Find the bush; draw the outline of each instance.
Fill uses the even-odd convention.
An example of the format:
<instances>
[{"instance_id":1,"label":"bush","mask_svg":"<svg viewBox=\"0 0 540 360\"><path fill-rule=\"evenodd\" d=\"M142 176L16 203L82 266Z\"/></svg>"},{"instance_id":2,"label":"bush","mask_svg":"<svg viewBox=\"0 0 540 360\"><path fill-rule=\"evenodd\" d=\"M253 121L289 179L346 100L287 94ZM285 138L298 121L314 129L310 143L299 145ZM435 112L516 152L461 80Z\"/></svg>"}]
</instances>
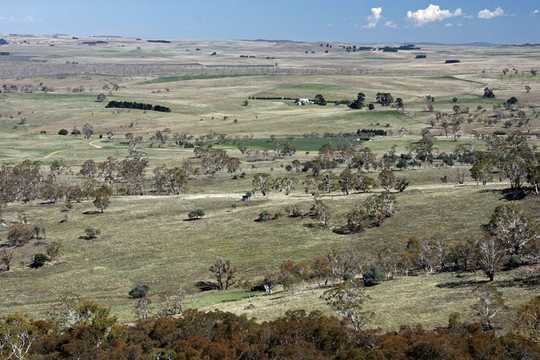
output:
<instances>
[{"instance_id":1,"label":"bush","mask_svg":"<svg viewBox=\"0 0 540 360\"><path fill-rule=\"evenodd\" d=\"M273 215L269 212L265 210L263 210L258 216L256 220L254 221L259 222L267 222L273 220Z\"/></svg>"},{"instance_id":2,"label":"bush","mask_svg":"<svg viewBox=\"0 0 540 360\"><path fill-rule=\"evenodd\" d=\"M521 257L518 255L511 255L507 260L505 264L505 268L509 270L518 268L519 267L523 264Z\"/></svg>"},{"instance_id":3,"label":"bush","mask_svg":"<svg viewBox=\"0 0 540 360\"><path fill-rule=\"evenodd\" d=\"M188 213L188 216L189 220L198 220L202 218L206 215L203 209L194 209Z\"/></svg>"},{"instance_id":4,"label":"bush","mask_svg":"<svg viewBox=\"0 0 540 360\"><path fill-rule=\"evenodd\" d=\"M85 229L85 235L82 236L83 239L88 240L92 240L97 239L97 237L101 234L99 229L93 228L94 227L89 227Z\"/></svg>"},{"instance_id":5,"label":"bush","mask_svg":"<svg viewBox=\"0 0 540 360\"><path fill-rule=\"evenodd\" d=\"M69 133L67 129L61 129L58 131L58 135L65 136L67 136Z\"/></svg>"},{"instance_id":6,"label":"bush","mask_svg":"<svg viewBox=\"0 0 540 360\"><path fill-rule=\"evenodd\" d=\"M364 286L369 287L375 286L379 284L383 281L385 280L385 274L382 268L378 266L372 266L363 274L363 278Z\"/></svg>"},{"instance_id":7,"label":"bush","mask_svg":"<svg viewBox=\"0 0 540 360\"><path fill-rule=\"evenodd\" d=\"M129 297L133 299L138 299L146 297L149 291L149 287L145 285L139 284L129 291Z\"/></svg>"},{"instance_id":8,"label":"bush","mask_svg":"<svg viewBox=\"0 0 540 360\"><path fill-rule=\"evenodd\" d=\"M47 245L46 250L47 256L52 260L56 259L58 257L62 254L63 248L63 244L57 241L53 241Z\"/></svg>"},{"instance_id":9,"label":"bush","mask_svg":"<svg viewBox=\"0 0 540 360\"><path fill-rule=\"evenodd\" d=\"M35 269L43 267L46 263L50 260L48 256L44 254L40 253L33 255L32 263L30 265L31 268Z\"/></svg>"},{"instance_id":10,"label":"bush","mask_svg":"<svg viewBox=\"0 0 540 360\"><path fill-rule=\"evenodd\" d=\"M9 226L8 231L7 239L9 245L17 247L22 246L26 244L35 237L36 233L34 226L29 224L13 224Z\"/></svg>"},{"instance_id":11,"label":"bush","mask_svg":"<svg viewBox=\"0 0 540 360\"><path fill-rule=\"evenodd\" d=\"M294 204L290 205L287 205L284 209L288 216L288 217L295 218L301 217L304 215L302 210L298 205Z\"/></svg>"}]
</instances>

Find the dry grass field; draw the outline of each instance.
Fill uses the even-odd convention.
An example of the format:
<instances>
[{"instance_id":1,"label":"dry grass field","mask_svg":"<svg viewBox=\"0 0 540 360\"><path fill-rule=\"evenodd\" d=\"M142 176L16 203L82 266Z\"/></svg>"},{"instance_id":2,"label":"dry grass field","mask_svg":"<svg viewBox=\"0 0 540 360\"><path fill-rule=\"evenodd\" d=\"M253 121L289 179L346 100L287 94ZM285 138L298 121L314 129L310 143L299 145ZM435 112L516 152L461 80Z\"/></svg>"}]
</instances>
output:
<instances>
[{"instance_id":1,"label":"dry grass field","mask_svg":"<svg viewBox=\"0 0 540 360\"><path fill-rule=\"evenodd\" d=\"M468 173L468 168L426 167L399 172L410 180L411 187L397 196L397 213L383 225L352 236L308 226L315 220L283 218L267 223L254 222L260 210L277 211L292 203L307 206L313 201L300 185L305 174L291 173L299 182L291 196L273 193L267 197L257 196L247 205L239 200L251 187L251 175L261 172L284 176L291 160L315 159L321 146L333 139L324 134L353 133L360 129L384 129L392 134L362 143L380 156L394 147L398 153L407 151L429 124L434 115L425 111L424 96L434 95L436 111L452 112L454 96L461 107L490 109L515 95L531 119L528 132L540 135L540 76L533 76L528 71L540 68L540 48L421 45L429 58L417 61L414 52L346 52L337 45L326 54L319 44L247 41L150 43L133 39L104 39L108 43L91 47L71 38L14 37L5 49L12 55L0 58L0 84L46 86L53 91L0 92L0 164L13 164L29 158L45 165L61 159L77 173L84 160L122 159L128 155L125 133L145 136L144 151L149 161L148 177L157 165L177 165L193 156L193 150L169 144L150 148L147 139L157 130L194 135L224 134L228 142L216 146L241 159L245 177L233 180L229 173L199 178L189 183L187 193L177 196L114 196L104 214L83 214L94 208L91 202L76 203L69 213L69 223L61 223L63 204L10 204L2 213L5 223L14 222L23 211L31 222L47 228L47 241L62 241L65 253L56 261L36 271L27 266L33 254L44 250L45 242L34 242L16 250L13 271L0 273L0 313L23 312L43 316L61 294L74 293L110 306L122 321L133 320L133 301L126 295L135 284L146 283L156 308L162 295L183 287L188 293L186 305L208 310L218 309L247 314L261 320L273 319L291 309L330 311L320 298L322 291L305 284L292 291L265 296L238 289L220 293L197 293L194 282L211 279L208 268L220 255L236 265L240 280L256 280L286 260L305 260L336 250L354 249L370 260L384 247L400 253L410 238L439 239L450 245L483 236L481 226L487 223L495 207L507 202L500 192L507 184L496 181L485 187L474 184L468 174L463 186L453 180L458 169ZM401 324L418 323L430 327L446 323L451 312L469 313L475 298L471 290L484 279L482 275L445 273L394 279L370 290L367 308L376 313L369 326L395 329ZM351 110L345 105L297 107L291 100L254 100L249 97L311 98L320 93L328 100L350 100L363 91L370 103L378 92L390 92L405 102L405 112L377 106L375 110ZM456 141L434 127L436 153L450 152L459 144L482 150L486 144L478 136L504 129L503 124L489 125L477 122L464 124L463 135ZM235 144L243 140L255 149L264 149L273 137L298 141L298 151L293 158L247 163ZM538 282L527 281L522 269L504 273L496 282L511 308L540 293ZM95 99L99 93L106 93L107 99L143 102L171 107L171 113L107 108ZM337 193L323 196L334 213L332 224L341 225L344 214L368 195L343 196ZM540 230L540 198L532 196L519 203ZM96 130L92 139L56 135L60 129L82 128L88 122ZM103 233L95 242L79 238L90 225ZM200 221L185 221L189 210L203 208L208 215ZM481 98L486 85L494 89L497 99ZM501 76L503 68L519 68L520 75ZM460 58L461 64L444 65L447 58ZM540 145L540 136L530 136L531 145ZM98 138L108 132L114 133L112 141ZM0 227L0 244L6 239L7 231ZM441 184L441 176L450 178L449 184Z\"/></svg>"}]
</instances>

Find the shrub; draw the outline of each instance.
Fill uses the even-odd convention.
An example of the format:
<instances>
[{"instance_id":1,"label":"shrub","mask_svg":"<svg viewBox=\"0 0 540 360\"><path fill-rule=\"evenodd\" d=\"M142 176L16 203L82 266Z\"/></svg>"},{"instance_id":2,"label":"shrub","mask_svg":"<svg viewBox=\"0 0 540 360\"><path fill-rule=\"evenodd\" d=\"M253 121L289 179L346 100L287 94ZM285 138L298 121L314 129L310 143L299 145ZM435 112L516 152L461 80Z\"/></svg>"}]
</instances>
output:
<instances>
[{"instance_id":1,"label":"shrub","mask_svg":"<svg viewBox=\"0 0 540 360\"><path fill-rule=\"evenodd\" d=\"M304 215L302 210L298 205L294 204L292 205L287 205L284 209L288 216L288 217L295 218L301 217Z\"/></svg>"},{"instance_id":2,"label":"shrub","mask_svg":"<svg viewBox=\"0 0 540 360\"><path fill-rule=\"evenodd\" d=\"M378 285L380 283L385 280L385 274L382 268L376 265L372 266L363 274L363 278L364 286L369 287Z\"/></svg>"},{"instance_id":3,"label":"shrub","mask_svg":"<svg viewBox=\"0 0 540 360\"><path fill-rule=\"evenodd\" d=\"M254 221L259 222L267 222L273 220L273 218L274 218L272 214L266 210L262 210L264 211L260 212L256 220Z\"/></svg>"},{"instance_id":4,"label":"shrub","mask_svg":"<svg viewBox=\"0 0 540 360\"><path fill-rule=\"evenodd\" d=\"M92 240L97 239L97 237L101 234L100 230L92 227L89 227L85 229L85 235L81 236L86 240Z\"/></svg>"},{"instance_id":5,"label":"shrub","mask_svg":"<svg viewBox=\"0 0 540 360\"><path fill-rule=\"evenodd\" d=\"M28 224L13 224L9 226L7 238L9 245L17 247L25 245L27 243L35 237L35 226Z\"/></svg>"},{"instance_id":6,"label":"shrub","mask_svg":"<svg viewBox=\"0 0 540 360\"><path fill-rule=\"evenodd\" d=\"M46 253L48 257L52 260L56 259L58 257L62 254L63 248L62 242L54 241L50 243L49 243L46 248Z\"/></svg>"},{"instance_id":7,"label":"shrub","mask_svg":"<svg viewBox=\"0 0 540 360\"><path fill-rule=\"evenodd\" d=\"M189 212L188 215L189 220L198 220L202 218L206 215L203 209L194 209Z\"/></svg>"},{"instance_id":8,"label":"shrub","mask_svg":"<svg viewBox=\"0 0 540 360\"><path fill-rule=\"evenodd\" d=\"M69 133L67 129L61 129L58 131L58 135L65 136L67 136Z\"/></svg>"},{"instance_id":9,"label":"shrub","mask_svg":"<svg viewBox=\"0 0 540 360\"><path fill-rule=\"evenodd\" d=\"M146 297L149 291L149 287L145 285L141 284L139 284L129 291L129 297L133 299L138 299Z\"/></svg>"},{"instance_id":10,"label":"shrub","mask_svg":"<svg viewBox=\"0 0 540 360\"><path fill-rule=\"evenodd\" d=\"M35 269L43 267L48 261L50 261L49 257L47 255L40 253L34 255L32 261L30 265L31 268Z\"/></svg>"},{"instance_id":11,"label":"shrub","mask_svg":"<svg viewBox=\"0 0 540 360\"><path fill-rule=\"evenodd\" d=\"M521 257L518 255L511 255L507 260L505 264L505 268L510 270L511 269L515 269L519 267L523 264Z\"/></svg>"}]
</instances>

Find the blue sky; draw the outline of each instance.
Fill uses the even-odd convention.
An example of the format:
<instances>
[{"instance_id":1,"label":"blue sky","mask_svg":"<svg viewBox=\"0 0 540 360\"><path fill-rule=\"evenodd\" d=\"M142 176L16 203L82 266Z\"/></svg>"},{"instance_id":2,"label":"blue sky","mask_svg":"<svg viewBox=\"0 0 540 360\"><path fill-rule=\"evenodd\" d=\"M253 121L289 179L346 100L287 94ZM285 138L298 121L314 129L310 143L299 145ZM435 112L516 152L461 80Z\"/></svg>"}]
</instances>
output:
<instances>
[{"instance_id":1,"label":"blue sky","mask_svg":"<svg viewBox=\"0 0 540 360\"><path fill-rule=\"evenodd\" d=\"M317 41L321 40L361 42L444 42L448 43L481 42L509 43L540 42L540 0L456 0L452 1L384 0L377 1L361 0L92 0L5 0L0 2L0 33L26 33L43 34L62 33L84 35L99 34L137 36L148 38L189 39L283 39Z\"/></svg>"}]
</instances>

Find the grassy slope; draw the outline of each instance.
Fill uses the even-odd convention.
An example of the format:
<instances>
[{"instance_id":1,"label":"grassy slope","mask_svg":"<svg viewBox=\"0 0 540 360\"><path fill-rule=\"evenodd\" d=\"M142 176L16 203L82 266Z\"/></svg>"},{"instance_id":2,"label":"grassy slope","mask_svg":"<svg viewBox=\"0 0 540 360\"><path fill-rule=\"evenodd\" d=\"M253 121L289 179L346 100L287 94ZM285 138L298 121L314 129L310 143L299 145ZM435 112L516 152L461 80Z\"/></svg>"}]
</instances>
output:
<instances>
[{"instance_id":1,"label":"grassy slope","mask_svg":"<svg viewBox=\"0 0 540 360\"><path fill-rule=\"evenodd\" d=\"M58 206L32 206L24 209L30 220L45 225L48 231L48 240L60 240L66 245L65 254L58 264L39 270L26 269L21 262L28 263L32 254L44 248L38 245L29 245L17 252L15 271L2 275L4 295L0 300L0 310L5 311L20 311L41 312L62 292L73 292L110 304L124 319L129 318L127 291L138 282L150 284L154 294L180 287L191 289L195 280L208 279L207 267L219 256L228 257L238 268L242 278L248 279L262 274L287 259L300 260L323 254L333 248L342 249L352 247L360 249L368 259L385 246L400 252L409 237L441 238L450 243L480 236L480 225L486 222L494 207L502 202L498 193L481 191L474 187L442 191L412 191L399 195L399 213L381 227L354 236L341 236L328 231L304 227L313 220L281 219L271 223L259 224L253 221L261 209L276 210L282 208L284 203L292 201L309 204L306 198L276 196L269 201L260 199L248 207L231 208L237 199L217 199L183 200L179 198L116 198L104 215L82 215L82 211L93 208L90 204L79 204L71 214L69 224L58 224L62 216ZM338 196L328 200L336 215L334 222L338 226L341 217L355 201ZM208 218L199 222L184 222L187 212L196 206L208 210ZM78 238L87 226L97 227L104 233L98 241L90 242ZM13 216L18 207L8 209Z\"/></svg>"}]
</instances>

